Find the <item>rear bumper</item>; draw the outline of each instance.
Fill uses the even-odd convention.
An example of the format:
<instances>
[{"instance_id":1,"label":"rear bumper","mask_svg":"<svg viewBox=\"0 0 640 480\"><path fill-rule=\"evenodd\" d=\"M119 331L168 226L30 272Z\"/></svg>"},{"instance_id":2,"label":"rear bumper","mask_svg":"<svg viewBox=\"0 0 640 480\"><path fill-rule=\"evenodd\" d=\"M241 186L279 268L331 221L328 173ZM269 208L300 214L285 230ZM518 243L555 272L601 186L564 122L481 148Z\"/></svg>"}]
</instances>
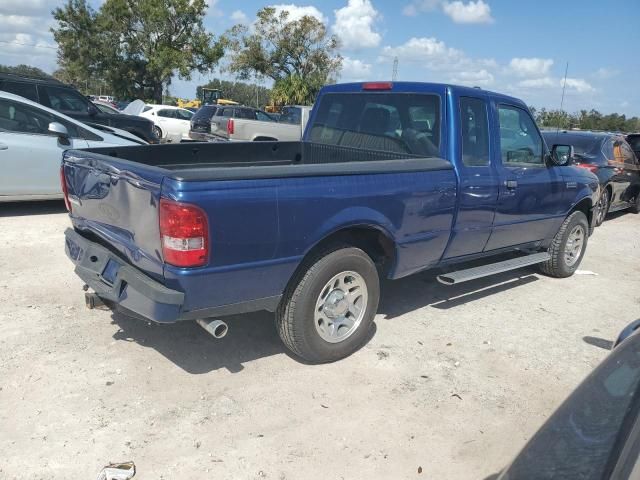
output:
<instances>
[{"instance_id":1,"label":"rear bumper","mask_svg":"<svg viewBox=\"0 0 640 480\"><path fill-rule=\"evenodd\" d=\"M220 305L196 310L184 311L185 293L168 288L129 264L120 257L101 245L86 238L70 228L65 231L65 252L75 266L75 272L95 293L106 305L115 310L120 310L127 314L134 314L145 319L159 323L172 323L183 320L192 320L213 317L218 317L264 310L275 311L281 299L281 295L255 299L233 304Z\"/></svg>"},{"instance_id":2,"label":"rear bumper","mask_svg":"<svg viewBox=\"0 0 640 480\"><path fill-rule=\"evenodd\" d=\"M161 323L167 323L174 322L179 319L184 298L184 293L166 288L165 286L147 276L104 247L87 239L71 229L66 229L65 234L65 251L67 255L75 265L75 273L102 299L110 305L130 311L147 319Z\"/></svg>"}]
</instances>

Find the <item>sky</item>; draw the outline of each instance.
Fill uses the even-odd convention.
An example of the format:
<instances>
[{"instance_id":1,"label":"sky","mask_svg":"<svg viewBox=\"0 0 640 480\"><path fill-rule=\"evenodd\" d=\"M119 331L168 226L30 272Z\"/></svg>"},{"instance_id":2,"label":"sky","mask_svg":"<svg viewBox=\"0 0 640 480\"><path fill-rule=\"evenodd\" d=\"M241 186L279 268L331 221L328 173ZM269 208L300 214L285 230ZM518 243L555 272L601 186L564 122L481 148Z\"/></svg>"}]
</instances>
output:
<instances>
[{"instance_id":1,"label":"sky","mask_svg":"<svg viewBox=\"0 0 640 480\"><path fill-rule=\"evenodd\" d=\"M394 60L398 59L397 80L443 82L474 86L520 97L532 107L554 109L560 108L566 64L568 64L564 109L570 112L593 108L605 113L623 113L629 116L640 116L640 58L637 53L640 42L640 0L349 0L301 1L297 3L278 3L253 0L207 0L209 5L204 25L218 36L237 23L252 24L257 11L266 5L288 10L293 20L305 14L314 16L326 24L330 32L341 39L342 46L340 52L344 59L339 81L391 80ZM55 25L50 11L64 2L49 0L0 0L0 64L14 65L25 62L50 72L56 69L56 45L48 29ZM228 74L215 70L209 74L195 73L190 81L175 79L170 88L171 94L187 98L195 97L195 87L214 78L231 78ZM98 8L102 0L90 0Z\"/></svg>"}]
</instances>

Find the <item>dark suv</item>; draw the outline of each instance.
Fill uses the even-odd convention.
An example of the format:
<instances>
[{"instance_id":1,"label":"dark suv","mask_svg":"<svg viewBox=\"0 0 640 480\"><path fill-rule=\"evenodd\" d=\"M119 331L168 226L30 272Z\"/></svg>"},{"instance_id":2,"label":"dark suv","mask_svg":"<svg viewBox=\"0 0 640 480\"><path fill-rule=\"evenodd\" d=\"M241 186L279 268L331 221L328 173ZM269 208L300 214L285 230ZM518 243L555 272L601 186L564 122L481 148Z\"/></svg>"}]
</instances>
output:
<instances>
[{"instance_id":1,"label":"dark suv","mask_svg":"<svg viewBox=\"0 0 640 480\"><path fill-rule=\"evenodd\" d=\"M0 73L0 90L19 95L26 98L58 111L70 117L87 124L99 124L109 126L127 131L150 143L157 143L158 140L153 131L153 121L137 116L121 114L109 114L101 112L94 104L74 88L54 79L46 79L27 77L12 74Z\"/></svg>"},{"instance_id":2,"label":"dark suv","mask_svg":"<svg viewBox=\"0 0 640 480\"><path fill-rule=\"evenodd\" d=\"M640 133L635 133L627 135L626 139L629 144L634 151L635 154L638 159L640 159Z\"/></svg>"},{"instance_id":3,"label":"dark suv","mask_svg":"<svg viewBox=\"0 0 640 480\"><path fill-rule=\"evenodd\" d=\"M598 177L602 192L598 203L596 227L603 223L607 213L629 208L637 214L640 210L640 165L630 145L621 134L599 132L577 131L559 131L551 130L542 132L548 145L559 144L574 146L574 165L590 170Z\"/></svg>"}]
</instances>

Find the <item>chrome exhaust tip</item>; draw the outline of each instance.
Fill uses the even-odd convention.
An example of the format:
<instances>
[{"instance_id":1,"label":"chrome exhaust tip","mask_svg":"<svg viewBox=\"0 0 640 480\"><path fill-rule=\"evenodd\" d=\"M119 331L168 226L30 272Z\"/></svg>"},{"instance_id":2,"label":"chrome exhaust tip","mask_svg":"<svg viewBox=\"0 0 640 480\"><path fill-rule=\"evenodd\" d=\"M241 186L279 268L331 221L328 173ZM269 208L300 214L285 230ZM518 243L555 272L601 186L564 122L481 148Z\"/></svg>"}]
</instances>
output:
<instances>
[{"instance_id":1,"label":"chrome exhaust tip","mask_svg":"<svg viewBox=\"0 0 640 480\"><path fill-rule=\"evenodd\" d=\"M216 339L220 339L226 336L228 329L228 325L223 321L215 319L196 319L197 323Z\"/></svg>"}]
</instances>

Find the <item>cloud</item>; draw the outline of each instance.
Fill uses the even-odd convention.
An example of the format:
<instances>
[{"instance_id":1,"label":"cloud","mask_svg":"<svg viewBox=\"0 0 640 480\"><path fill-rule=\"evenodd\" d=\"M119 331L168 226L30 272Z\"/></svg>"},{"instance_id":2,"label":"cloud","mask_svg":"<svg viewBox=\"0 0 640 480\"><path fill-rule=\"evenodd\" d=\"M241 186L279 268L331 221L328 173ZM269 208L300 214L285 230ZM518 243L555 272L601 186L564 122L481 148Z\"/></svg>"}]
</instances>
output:
<instances>
[{"instance_id":1,"label":"cloud","mask_svg":"<svg viewBox=\"0 0 640 480\"><path fill-rule=\"evenodd\" d=\"M518 76L525 77L545 77L548 73L554 62L552 59L547 59L532 57L534 58L512 58L509 65L509 70Z\"/></svg>"},{"instance_id":2,"label":"cloud","mask_svg":"<svg viewBox=\"0 0 640 480\"><path fill-rule=\"evenodd\" d=\"M557 89L559 93L564 84L564 79L553 78L546 75L545 77L523 80L517 83L517 86L527 89ZM586 80L578 78L566 78L566 90L570 92L572 91L576 93L588 93L596 91Z\"/></svg>"},{"instance_id":3,"label":"cloud","mask_svg":"<svg viewBox=\"0 0 640 480\"><path fill-rule=\"evenodd\" d=\"M60 3L54 0L0 0L0 64L12 65L23 64L29 64L51 72L57 67L56 54L56 45L49 29L57 23L52 19L51 11Z\"/></svg>"},{"instance_id":4,"label":"cloud","mask_svg":"<svg viewBox=\"0 0 640 480\"><path fill-rule=\"evenodd\" d=\"M606 68L602 67L600 68L594 72L592 76L600 80L606 80L614 77L619 75L621 71L613 68Z\"/></svg>"},{"instance_id":5,"label":"cloud","mask_svg":"<svg viewBox=\"0 0 640 480\"><path fill-rule=\"evenodd\" d=\"M493 23L494 19L492 18L490 6L482 0L472 1L465 3L459 0L451 2L444 2L442 6L444 13L450 17L456 23L466 24L481 23Z\"/></svg>"},{"instance_id":6,"label":"cloud","mask_svg":"<svg viewBox=\"0 0 640 480\"><path fill-rule=\"evenodd\" d=\"M343 61L341 74L344 80L359 81L365 80L371 76L372 65L364 62L358 59L353 59L349 57L344 57Z\"/></svg>"},{"instance_id":7,"label":"cloud","mask_svg":"<svg viewBox=\"0 0 640 480\"><path fill-rule=\"evenodd\" d=\"M335 17L335 22L332 28L333 32L339 36L343 42L343 47L348 50L356 50L362 48L369 48L378 46L381 40L381 35L373 29L374 25L380 14L373 6L370 0L348 0L347 5L334 11Z\"/></svg>"},{"instance_id":8,"label":"cloud","mask_svg":"<svg viewBox=\"0 0 640 480\"><path fill-rule=\"evenodd\" d=\"M416 64L428 71L427 77L424 73L420 73L420 79L424 81L426 77L429 81L451 83L472 86L490 86L496 83L495 73L500 70L498 63L494 59L482 58L473 58L468 56L461 50L449 46L444 42L432 37L423 37L419 38L413 37L403 44L395 47L387 46L383 48L378 62L386 62L397 56L401 66L410 63Z\"/></svg>"},{"instance_id":9,"label":"cloud","mask_svg":"<svg viewBox=\"0 0 640 480\"><path fill-rule=\"evenodd\" d=\"M436 10L441 4L441 0L414 0L412 3L408 4L404 7L402 11L403 15L408 16L415 16L423 12L430 12Z\"/></svg>"},{"instance_id":10,"label":"cloud","mask_svg":"<svg viewBox=\"0 0 640 480\"><path fill-rule=\"evenodd\" d=\"M557 81L549 77L544 77L540 78L523 80L517 83L518 87L529 88L534 88L534 89L555 87L558 85Z\"/></svg>"},{"instance_id":11,"label":"cloud","mask_svg":"<svg viewBox=\"0 0 640 480\"><path fill-rule=\"evenodd\" d=\"M488 86L494 84L494 75L489 72L485 69L482 69L478 71L462 71L455 74L451 79L451 83L470 86Z\"/></svg>"},{"instance_id":12,"label":"cloud","mask_svg":"<svg viewBox=\"0 0 640 480\"><path fill-rule=\"evenodd\" d=\"M386 57L398 57L406 61L413 62L423 62L434 66L439 62L443 62L449 64L457 62L464 57L464 52L447 46L444 42L440 41L433 37L413 37L402 45L397 47L385 46L382 50L381 56Z\"/></svg>"},{"instance_id":13,"label":"cloud","mask_svg":"<svg viewBox=\"0 0 640 480\"><path fill-rule=\"evenodd\" d=\"M207 7L207 12L206 12L208 16L219 17L221 17L225 14L217 7L218 0L206 0L205 2L208 8Z\"/></svg>"},{"instance_id":14,"label":"cloud","mask_svg":"<svg viewBox=\"0 0 640 480\"><path fill-rule=\"evenodd\" d=\"M246 25L250 22L247 16L243 11L239 10L235 10L231 15L230 17L233 21L237 23Z\"/></svg>"},{"instance_id":15,"label":"cloud","mask_svg":"<svg viewBox=\"0 0 640 480\"><path fill-rule=\"evenodd\" d=\"M293 4L278 4L269 6L275 9L276 15L278 15L284 10L289 12L288 20L295 21L300 19L305 16L313 17L326 25L328 21L319 9L313 6L300 6Z\"/></svg>"},{"instance_id":16,"label":"cloud","mask_svg":"<svg viewBox=\"0 0 640 480\"><path fill-rule=\"evenodd\" d=\"M583 79L573 78L566 78L566 86L567 90L574 90L579 93L583 93L592 92L595 90L587 81ZM565 84L564 79L560 81L561 86Z\"/></svg>"}]
</instances>

